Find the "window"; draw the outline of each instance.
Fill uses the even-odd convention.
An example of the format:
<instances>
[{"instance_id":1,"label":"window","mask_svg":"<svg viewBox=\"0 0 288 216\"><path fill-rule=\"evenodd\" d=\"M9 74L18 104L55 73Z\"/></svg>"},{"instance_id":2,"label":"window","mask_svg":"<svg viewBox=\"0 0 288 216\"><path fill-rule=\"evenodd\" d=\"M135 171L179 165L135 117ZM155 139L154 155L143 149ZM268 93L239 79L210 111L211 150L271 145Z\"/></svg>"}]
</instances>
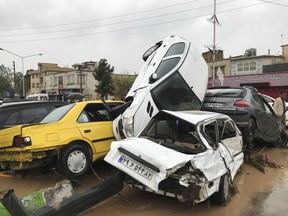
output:
<instances>
[{"instance_id":1,"label":"window","mask_svg":"<svg viewBox=\"0 0 288 216\"><path fill-rule=\"evenodd\" d=\"M41 122L41 123L45 123L54 122L61 120L74 106L76 104L68 104L70 105L63 106L56 109L49 113Z\"/></svg>"},{"instance_id":2,"label":"window","mask_svg":"<svg viewBox=\"0 0 288 216\"><path fill-rule=\"evenodd\" d=\"M33 74L32 77L33 80L35 78L35 74Z\"/></svg>"},{"instance_id":3,"label":"window","mask_svg":"<svg viewBox=\"0 0 288 216\"><path fill-rule=\"evenodd\" d=\"M236 136L236 132L235 128L233 124L230 120L220 119L216 121L218 122L219 135L219 138L220 142L222 140L228 139L226 138L231 138Z\"/></svg>"},{"instance_id":4,"label":"window","mask_svg":"<svg viewBox=\"0 0 288 216\"><path fill-rule=\"evenodd\" d=\"M40 121L37 119L41 119L45 117L48 112L48 109L45 107L35 107L32 109L27 109L22 111L21 115L21 119L20 121L24 124L29 124L35 122L35 121L38 122Z\"/></svg>"},{"instance_id":5,"label":"window","mask_svg":"<svg viewBox=\"0 0 288 216\"><path fill-rule=\"evenodd\" d=\"M217 145L218 147L218 142L217 135L218 137L217 130L217 125L216 121L214 121L208 124L204 125L203 132L209 144L212 148L216 148Z\"/></svg>"},{"instance_id":6,"label":"window","mask_svg":"<svg viewBox=\"0 0 288 216\"><path fill-rule=\"evenodd\" d=\"M265 109L264 106L263 102L259 95L255 93L251 92L252 96L251 102L254 107L256 108L260 108Z\"/></svg>"},{"instance_id":7,"label":"window","mask_svg":"<svg viewBox=\"0 0 288 216\"><path fill-rule=\"evenodd\" d=\"M85 74L82 74L82 84L85 84ZM80 84L80 75L81 74L77 75L77 84Z\"/></svg>"},{"instance_id":8,"label":"window","mask_svg":"<svg viewBox=\"0 0 288 216\"><path fill-rule=\"evenodd\" d=\"M32 83L32 88L35 88L35 83Z\"/></svg>"},{"instance_id":9,"label":"window","mask_svg":"<svg viewBox=\"0 0 288 216\"><path fill-rule=\"evenodd\" d=\"M39 88L39 83L36 83L36 87Z\"/></svg>"},{"instance_id":10,"label":"window","mask_svg":"<svg viewBox=\"0 0 288 216\"><path fill-rule=\"evenodd\" d=\"M180 55L184 53L185 45L185 43L181 42L182 43L177 43L172 45L169 49L165 56L165 57L173 55Z\"/></svg>"},{"instance_id":11,"label":"window","mask_svg":"<svg viewBox=\"0 0 288 216\"><path fill-rule=\"evenodd\" d=\"M70 85L71 83L71 75L68 75L67 78L67 85Z\"/></svg>"},{"instance_id":12,"label":"window","mask_svg":"<svg viewBox=\"0 0 288 216\"><path fill-rule=\"evenodd\" d=\"M36 74L36 78L40 77L39 76L39 74Z\"/></svg>"},{"instance_id":13,"label":"window","mask_svg":"<svg viewBox=\"0 0 288 216\"><path fill-rule=\"evenodd\" d=\"M181 58L179 57L180 58L176 57L178 58L173 58L162 61L157 69L155 73L157 74L157 79L159 79L171 71L179 62Z\"/></svg>"},{"instance_id":14,"label":"window","mask_svg":"<svg viewBox=\"0 0 288 216\"><path fill-rule=\"evenodd\" d=\"M250 64L248 63L244 63L244 71L249 71L250 68Z\"/></svg>"},{"instance_id":15,"label":"window","mask_svg":"<svg viewBox=\"0 0 288 216\"><path fill-rule=\"evenodd\" d=\"M58 79L59 84L58 82L59 85L63 84L63 76L59 76Z\"/></svg>"},{"instance_id":16,"label":"window","mask_svg":"<svg viewBox=\"0 0 288 216\"><path fill-rule=\"evenodd\" d=\"M163 82L158 85L153 89L151 90L151 94L154 101L158 108L159 109L164 109L176 111L179 110L199 110L201 107L201 102L179 73L178 71L170 76Z\"/></svg>"},{"instance_id":17,"label":"window","mask_svg":"<svg viewBox=\"0 0 288 216\"><path fill-rule=\"evenodd\" d=\"M13 113L8 117L7 118L5 121L4 125L10 126L9 125L11 126L12 125L17 125L18 113L17 111Z\"/></svg>"},{"instance_id":18,"label":"window","mask_svg":"<svg viewBox=\"0 0 288 216\"><path fill-rule=\"evenodd\" d=\"M83 111L81 113L77 120L78 123L91 122L107 121L111 121L112 119L109 113L106 109L103 104L99 104L91 103L92 104L87 104Z\"/></svg>"},{"instance_id":19,"label":"window","mask_svg":"<svg viewBox=\"0 0 288 216\"><path fill-rule=\"evenodd\" d=\"M236 89L230 88L226 88L228 89L208 89L206 92L205 98L206 97L230 97L234 98L239 97L246 97L244 96L248 93L247 92L245 89L241 89L235 88Z\"/></svg>"},{"instance_id":20,"label":"window","mask_svg":"<svg viewBox=\"0 0 288 216\"><path fill-rule=\"evenodd\" d=\"M237 66L237 71L243 71L243 63L238 63Z\"/></svg>"},{"instance_id":21,"label":"window","mask_svg":"<svg viewBox=\"0 0 288 216\"><path fill-rule=\"evenodd\" d=\"M251 62L250 65L250 70L256 70L256 62Z\"/></svg>"},{"instance_id":22,"label":"window","mask_svg":"<svg viewBox=\"0 0 288 216\"><path fill-rule=\"evenodd\" d=\"M58 77L55 77L54 80L54 86L58 85Z\"/></svg>"}]
</instances>

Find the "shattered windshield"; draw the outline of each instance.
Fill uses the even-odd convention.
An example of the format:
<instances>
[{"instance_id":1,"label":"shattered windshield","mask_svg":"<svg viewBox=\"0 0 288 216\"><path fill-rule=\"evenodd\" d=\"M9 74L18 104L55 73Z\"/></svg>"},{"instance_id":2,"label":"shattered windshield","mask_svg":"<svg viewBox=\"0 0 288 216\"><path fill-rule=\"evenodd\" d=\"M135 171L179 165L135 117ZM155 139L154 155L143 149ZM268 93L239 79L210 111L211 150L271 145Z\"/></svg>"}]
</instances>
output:
<instances>
[{"instance_id":1,"label":"shattered windshield","mask_svg":"<svg viewBox=\"0 0 288 216\"><path fill-rule=\"evenodd\" d=\"M190 154L194 154L205 151L205 147L200 141L199 137L194 125L183 120L163 114L158 115L158 117L154 118L152 122L147 126L140 136L141 137L146 138L156 143L183 153Z\"/></svg>"},{"instance_id":2,"label":"shattered windshield","mask_svg":"<svg viewBox=\"0 0 288 216\"><path fill-rule=\"evenodd\" d=\"M180 74L178 71L173 74L158 85L151 91L152 97L159 110L165 109L174 111L181 110L200 110L201 105L201 101L199 99L192 90L187 84Z\"/></svg>"}]
</instances>

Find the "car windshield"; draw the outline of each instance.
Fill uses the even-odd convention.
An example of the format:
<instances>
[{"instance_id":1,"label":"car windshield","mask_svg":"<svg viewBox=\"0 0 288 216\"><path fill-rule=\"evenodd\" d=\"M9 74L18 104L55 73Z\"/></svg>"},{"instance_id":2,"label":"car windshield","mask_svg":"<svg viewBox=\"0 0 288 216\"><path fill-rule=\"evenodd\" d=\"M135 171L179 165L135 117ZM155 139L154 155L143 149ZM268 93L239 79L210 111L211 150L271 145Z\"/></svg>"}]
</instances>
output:
<instances>
[{"instance_id":1,"label":"car windshield","mask_svg":"<svg viewBox=\"0 0 288 216\"><path fill-rule=\"evenodd\" d=\"M156 116L145 129L141 134L140 137L146 138L152 141L161 145L175 150L184 153L191 154L195 154L201 152L205 150L204 144L201 144L199 136L195 128L195 125L178 118L163 114L161 114Z\"/></svg>"},{"instance_id":2,"label":"car windshield","mask_svg":"<svg viewBox=\"0 0 288 216\"><path fill-rule=\"evenodd\" d=\"M208 89L206 92L205 98L206 97L244 97L246 94L246 90L244 89L234 89L228 88L230 89Z\"/></svg>"},{"instance_id":3,"label":"car windshield","mask_svg":"<svg viewBox=\"0 0 288 216\"><path fill-rule=\"evenodd\" d=\"M54 110L45 117L40 123L45 123L56 122L62 119L72 108L73 106L74 108L75 104L70 104L56 109Z\"/></svg>"}]
</instances>

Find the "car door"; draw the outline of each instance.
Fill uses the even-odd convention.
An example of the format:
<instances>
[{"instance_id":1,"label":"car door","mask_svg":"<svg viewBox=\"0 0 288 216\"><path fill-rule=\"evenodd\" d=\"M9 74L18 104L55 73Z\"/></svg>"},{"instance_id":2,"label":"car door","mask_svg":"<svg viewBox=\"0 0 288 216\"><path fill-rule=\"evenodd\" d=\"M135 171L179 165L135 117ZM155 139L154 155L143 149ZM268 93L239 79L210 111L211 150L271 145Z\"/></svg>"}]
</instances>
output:
<instances>
[{"instance_id":1,"label":"car door","mask_svg":"<svg viewBox=\"0 0 288 216\"><path fill-rule=\"evenodd\" d=\"M88 103L85 107L81 113L77 120L77 124L82 136L89 140L93 145L96 150L96 153L107 152L109 151L111 142L114 140L112 129L112 124L111 117L103 104L95 103Z\"/></svg>"},{"instance_id":2,"label":"car door","mask_svg":"<svg viewBox=\"0 0 288 216\"><path fill-rule=\"evenodd\" d=\"M281 124L277 118L273 110L266 101L263 100L264 107L266 115L267 121L265 134L273 141L277 141L279 135L281 130Z\"/></svg>"},{"instance_id":3,"label":"car door","mask_svg":"<svg viewBox=\"0 0 288 216\"><path fill-rule=\"evenodd\" d=\"M234 174L235 174L241 164L242 164L243 160L242 140L242 136L240 136L240 132L236 129L236 126L231 119L226 119L222 118L224 119L219 119L217 120L219 133L219 146L221 153L222 156L225 160L225 162L229 168L230 172Z\"/></svg>"},{"instance_id":4,"label":"car door","mask_svg":"<svg viewBox=\"0 0 288 216\"><path fill-rule=\"evenodd\" d=\"M262 98L259 94L253 93L253 105L257 111L256 123L257 125L256 137L267 140L268 141L276 141L278 138L280 130L279 126L279 122L277 118L275 116L274 112L267 102Z\"/></svg>"},{"instance_id":5,"label":"car door","mask_svg":"<svg viewBox=\"0 0 288 216\"><path fill-rule=\"evenodd\" d=\"M266 112L264 104L262 99L257 93L251 92L252 97L251 100L252 105L254 109L254 113L256 121L257 128L256 133L256 137L259 137L266 136L267 126L267 125L269 122L269 117Z\"/></svg>"}]
</instances>

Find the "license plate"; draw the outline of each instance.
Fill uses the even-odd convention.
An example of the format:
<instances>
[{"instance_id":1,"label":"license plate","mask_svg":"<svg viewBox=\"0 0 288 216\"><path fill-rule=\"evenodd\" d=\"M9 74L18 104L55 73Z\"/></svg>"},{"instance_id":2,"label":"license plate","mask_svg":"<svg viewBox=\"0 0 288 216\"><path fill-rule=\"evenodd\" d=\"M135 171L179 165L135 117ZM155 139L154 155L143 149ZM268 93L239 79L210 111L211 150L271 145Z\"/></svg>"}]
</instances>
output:
<instances>
[{"instance_id":1,"label":"license plate","mask_svg":"<svg viewBox=\"0 0 288 216\"><path fill-rule=\"evenodd\" d=\"M120 163L126 167L132 170L143 177L149 180L151 179L154 173L147 169L145 166L141 165L135 161L130 158L127 157L123 155L122 154L118 160L119 164Z\"/></svg>"},{"instance_id":2,"label":"license plate","mask_svg":"<svg viewBox=\"0 0 288 216\"><path fill-rule=\"evenodd\" d=\"M204 103L204 107L223 107L224 105L220 103Z\"/></svg>"}]
</instances>

